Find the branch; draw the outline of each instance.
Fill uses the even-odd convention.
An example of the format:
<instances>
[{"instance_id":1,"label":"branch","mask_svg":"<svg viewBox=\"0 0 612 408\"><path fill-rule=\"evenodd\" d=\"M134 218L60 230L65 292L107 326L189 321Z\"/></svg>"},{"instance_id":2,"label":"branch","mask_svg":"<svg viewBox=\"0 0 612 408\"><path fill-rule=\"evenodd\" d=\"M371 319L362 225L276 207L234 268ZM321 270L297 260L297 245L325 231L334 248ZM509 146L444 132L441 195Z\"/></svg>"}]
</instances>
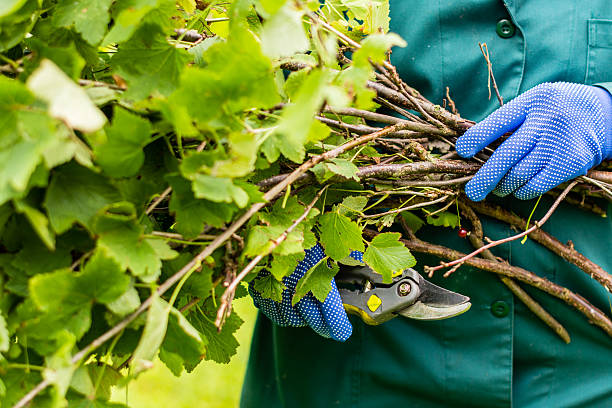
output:
<instances>
[{"instance_id":1,"label":"branch","mask_svg":"<svg viewBox=\"0 0 612 408\"><path fill-rule=\"evenodd\" d=\"M599 327L612 337L612 322L604 313L581 296L544 278L538 276L522 268L510 265L475 257L471 257L464 261L466 264L481 270L495 273L514 278L529 285L537 288L563 301L576 309L587 317L590 322ZM454 260L466 257L464 253L442 246L429 243L412 236L410 239L401 239L405 246L412 251L434 255L444 259ZM373 230L366 229L363 234L368 238L372 238L379 233Z\"/></svg>"},{"instance_id":2,"label":"branch","mask_svg":"<svg viewBox=\"0 0 612 408\"><path fill-rule=\"evenodd\" d=\"M567 261L575 265L600 283L610 292L612 292L612 276L601 267L576 250L572 245L566 245L541 229L537 229L529 233L529 237L540 244ZM522 230L526 229L526 221L515 214L499 206L494 206L488 203L482 202L469 204L473 209L479 213L486 215L514 226Z\"/></svg>"},{"instance_id":3,"label":"branch","mask_svg":"<svg viewBox=\"0 0 612 408\"><path fill-rule=\"evenodd\" d=\"M380 217L386 215L400 213L406 211L424 207L432 205L446 201L451 195L444 195L434 200L418 203L410 206L396 209L388 211L381 213L367 215L363 215L360 217L366 219L369 218L373 218Z\"/></svg>"},{"instance_id":4,"label":"branch","mask_svg":"<svg viewBox=\"0 0 612 408\"><path fill-rule=\"evenodd\" d=\"M576 180L568 185L555 201L549 210L542 219L534 222L534 225L527 230L523 232L510 237L491 242L484 246L461 258L448 263L442 263L435 267L428 268L430 276L437 270L447 267L451 267L455 265L460 264L480 253L487 249L494 247L498 245L516 240L534 231L542 226L550 217L564 198L577 183ZM446 277L452 273L452 269L443 275Z\"/></svg>"}]
</instances>

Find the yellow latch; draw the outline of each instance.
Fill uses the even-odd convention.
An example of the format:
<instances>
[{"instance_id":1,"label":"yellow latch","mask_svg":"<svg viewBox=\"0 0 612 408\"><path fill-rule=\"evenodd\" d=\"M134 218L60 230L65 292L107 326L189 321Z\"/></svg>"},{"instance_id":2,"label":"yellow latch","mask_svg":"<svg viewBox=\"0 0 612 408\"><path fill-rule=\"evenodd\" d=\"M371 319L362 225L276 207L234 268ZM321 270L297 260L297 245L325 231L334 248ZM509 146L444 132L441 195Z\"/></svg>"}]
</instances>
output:
<instances>
[{"instance_id":1,"label":"yellow latch","mask_svg":"<svg viewBox=\"0 0 612 408\"><path fill-rule=\"evenodd\" d=\"M367 302L367 305L370 310L370 311L374 312L375 311L379 308L382 303L382 301L379 297L375 295L371 295Z\"/></svg>"}]
</instances>

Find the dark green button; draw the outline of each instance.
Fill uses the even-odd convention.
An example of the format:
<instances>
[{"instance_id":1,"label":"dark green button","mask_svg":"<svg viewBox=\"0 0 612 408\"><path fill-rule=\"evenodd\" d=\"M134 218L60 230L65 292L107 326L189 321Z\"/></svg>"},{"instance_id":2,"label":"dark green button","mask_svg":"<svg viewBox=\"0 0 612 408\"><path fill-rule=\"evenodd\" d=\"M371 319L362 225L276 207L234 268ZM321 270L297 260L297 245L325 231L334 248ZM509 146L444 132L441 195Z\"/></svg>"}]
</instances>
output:
<instances>
[{"instance_id":1,"label":"dark green button","mask_svg":"<svg viewBox=\"0 0 612 408\"><path fill-rule=\"evenodd\" d=\"M509 38L513 36L515 32L515 27L513 23L509 20L507 19L502 19L497 23L496 27L496 31L498 35L502 38Z\"/></svg>"},{"instance_id":2,"label":"dark green button","mask_svg":"<svg viewBox=\"0 0 612 408\"><path fill-rule=\"evenodd\" d=\"M492 303L491 307L491 311L493 315L500 318L503 317L507 316L509 314L510 308L507 302L503 301L496 301Z\"/></svg>"}]
</instances>

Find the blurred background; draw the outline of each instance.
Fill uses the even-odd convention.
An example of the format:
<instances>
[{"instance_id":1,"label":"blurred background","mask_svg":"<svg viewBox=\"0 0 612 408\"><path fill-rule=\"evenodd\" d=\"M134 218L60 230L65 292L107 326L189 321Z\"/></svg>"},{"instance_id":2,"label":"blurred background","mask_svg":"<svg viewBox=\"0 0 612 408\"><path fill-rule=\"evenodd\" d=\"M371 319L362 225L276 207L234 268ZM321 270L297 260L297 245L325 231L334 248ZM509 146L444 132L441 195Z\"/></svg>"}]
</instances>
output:
<instances>
[{"instance_id":1,"label":"blurred background","mask_svg":"<svg viewBox=\"0 0 612 408\"><path fill-rule=\"evenodd\" d=\"M132 408L150 408L157 407L180 408L229 408L238 406L243 379L246 368L253 329L257 312L253 305L251 297L248 296L235 300L233 304L236 312L245 322L237 332L236 337L240 345L237 351L228 365L220 364L210 361L202 361L192 373L183 373L181 377L175 377L160 360L156 360L154 368L142 374L125 388L114 388L111 401L124 403Z\"/></svg>"}]
</instances>

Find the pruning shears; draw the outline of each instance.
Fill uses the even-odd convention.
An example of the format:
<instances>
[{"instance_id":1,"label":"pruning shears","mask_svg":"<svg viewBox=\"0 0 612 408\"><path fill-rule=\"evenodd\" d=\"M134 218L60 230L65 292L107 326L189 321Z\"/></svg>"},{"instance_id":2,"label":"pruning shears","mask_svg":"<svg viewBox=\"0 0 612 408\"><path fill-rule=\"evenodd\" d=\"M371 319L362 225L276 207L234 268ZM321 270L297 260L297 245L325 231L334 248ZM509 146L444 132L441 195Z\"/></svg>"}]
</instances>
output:
<instances>
[{"instance_id":1,"label":"pruning shears","mask_svg":"<svg viewBox=\"0 0 612 408\"><path fill-rule=\"evenodd\" d=\"M411 268L406 269L394 275L390 284L383 283L382 276L366 265L350 266L340 264L340 270L335 278L345 310L349 313L360 316L365 323L372 325L377 325L385 322L399 315L412 319L423 320L439 320L454 317L467 311L471 305L469 297L442 288L427 281L415 270Z\"/></svg>"}]
</instances>

